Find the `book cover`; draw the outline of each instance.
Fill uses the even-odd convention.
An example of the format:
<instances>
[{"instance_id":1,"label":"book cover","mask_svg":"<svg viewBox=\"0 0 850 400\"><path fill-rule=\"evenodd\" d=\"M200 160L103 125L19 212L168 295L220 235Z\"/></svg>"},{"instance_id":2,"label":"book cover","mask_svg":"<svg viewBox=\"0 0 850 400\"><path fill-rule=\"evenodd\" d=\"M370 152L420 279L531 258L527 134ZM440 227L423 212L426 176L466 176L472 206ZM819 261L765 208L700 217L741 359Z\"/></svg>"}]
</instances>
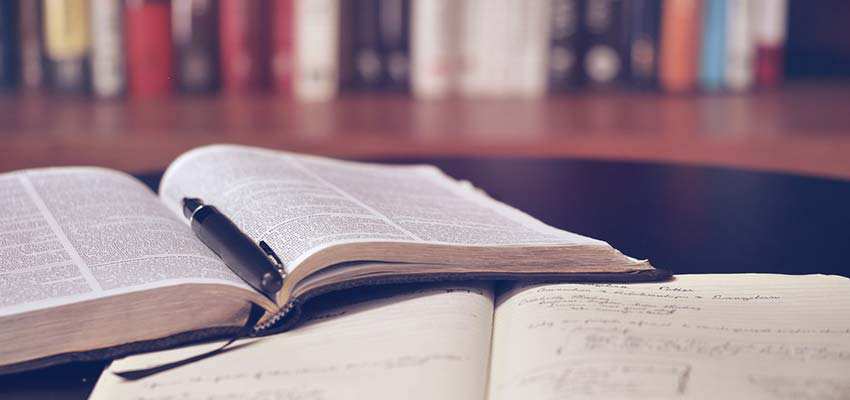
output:
<instances>
[{"instance_id":1,"label":"book cover","mask_svg":"<svg viewBox=\"0 0 850 400\"><path fill-rule=\"evenodd\" d=\"M696 89L701 43L701 20L702 0L664 0L662 4L659 74L659 81L663 89L672 92L679 92L690 91Z\"/></svg>"},{"instance_id":2,"label":"book cover","mask_svg":"<svg viewBox=\"0 0 850 400\"><path fill-rule=\"evenodd\" d=\"M289 95L293 94L293 83L295 72L295 56L294 49L295 47L294 0L274 0L272 7L272 52L271 69L275 87L278 92L282 94Z\"/></svg>"},{"instance_id":3,"label":"book cover","mask_svg":"<svg viewBox=\"0 0 850 400\"><path fill-rule=\"evenodd\" d=\"M19 50L20 63L19 70L21 85L24 89L41 89L44 85L44 56L41 11L42 1L18 1L18 10L19 37L20 41Z\"/></svg>"},{"instance_id":4,"label":"book cover","mask_svg":"<svg viewBox=\"0 0 850 400\"><path fill-rule=\"evenodd\" d=\"M584 15L583 2L578 0L551 0L549 52L548 57L548 72L549 90L554 92L563 91L578 86L581 81L581 65L583 30L582 16Z\"/></svg>"},{"instance_id":5,"label":"book cover","mask_svg":"<svg viewBox=\"0 0 850 400\"><path fill-rule=\"evenodd\" d=\"M750 8L753 3L749 0L726 0L727 17L725 82L728 89L737 91L749 89L753 84L754 48L750 22L751 14Z\"/></svg>"},{"instance_id":6,"label":"book cover","mask_svg":"<svg viewBox=\"0 0 850 400\"><path fill-rule=\"evenodd\" d=\"M295 0L295 46L296 72L294 84L295 94L298 99L308 101L326 101L335 97L338 89L340 57L340 15L341 5L339 0Z\"/></svg>"},{"instance_id":7,"label":"book cover","mask_svg":"<svg viewBox=\"0 0 850 400\"><path fill-rule=\"evenodd\" d=\"M661 0L631 0L626 3L626 28L628 32L627 44L628 48L628 80L632 86L640 88L654 88L657 82L659 55L659 37Z\"/></svg>"},{"instance_id":8,"label":"book cover","mask_svg":"<svg viewBox=\"0 0 850 400\"><path fill-rule=\"evenodd\" d=\"M598 88L609 87L621 81L625 76L626 34L624 23L624 0L587 0L583 19L586 42L586 49L583 59L584 73L589 86Z\"/></svg>"},{"instance_id":9,"label":"book cover","mask_svg":"<svg viewBox=\"0 0 850 400\"><path fill-rule=\"evenodd\" d=\"M123 43L123 24L122 20L123 4L122 0L91 0L91 28L92 41L91 58L91 74L92 89L95 95L106 98L118 96L125 90L126 80L125 57Z\"/></svg>"},{"instance_id":10,"label":"book cover","mask_svg":"<svg viewBox=\"0 0 850 400\"><path fill-rule=\"evenodd\" d=\"M763 87L774 87L780 83L783 75L783 56L786 37L788 5L787 0L753 0L754 9L752 15L753 32L755 44L755 75L757 85Z\"/></svg>"},{"instance_id":11,"label":"book cover","mask_svg":"<svg viewBox=\"0 0 850 400\"><path fill-rule=\"evenodd\" d=\"M17 14L18 16L17 3L12 0L0 0L0 89L6 89L15 87L18 79L18 46L19 42L18 37Z\"/></svg>"},{"instance_id":12,"label":"book cover","mask_svg":"<svg viewBox=\"0 0 850 400\"><path fill-rule=\"evenodd\" d=\"M168 1L152 0L134 0L126 3L125 18L125 40L127 53L129 93L132 97L159 97L169 94L173 87L171 26L170 19L170 5Z\"/></svg>"},{"instance_id":13,"label":"book cover","mask_svg":"<svg viewBox=\"0 0 850 400\"><path fill-rule=\"evenodd\" d=\"M173 0L172 5L172 37L175 54L175 70L179 87L182 91L202 93L214 91L218 85L218 25L217 2L213 0Z\"/></svg>"},{"instance_id":14,"label":"book cover","mask_svg":"<svg viewBox=\"0 0 850 400\"><path fill-rule=\"evenodd\" d=\"M219 24L221 53L220 58L222 77L222 84L224 91L233 93L257 91L266 88L268 83L270 62L269 56L270 34L270 3L266 0L220 0Z\"/></svg>"},{"instance_id":15,"label":"book cover","mask_svg":"<svg viewBox=\"0 0 850 400\"><path fill-rule=\"evenodd\" d=\"M89 27L89 0L44 0L42 12L43 16L44 44L50 83L52 88L57 92L80 93L87 91L88 87L88 57L91 41Z\"/></svg>"},{"instance_id":16,"label":"book cover","mask_svg":"<svg viewBox=\"0 0 850 400\"><path fill-rule=\"evenodd\" d=\"M727 21L726 10L727 0L703 0L704 11L701 55L700 62L700 74L699 78L702 89L707 90L718 90L724 86L726 61L726 29Z\"/></svg>"}]
</instances>

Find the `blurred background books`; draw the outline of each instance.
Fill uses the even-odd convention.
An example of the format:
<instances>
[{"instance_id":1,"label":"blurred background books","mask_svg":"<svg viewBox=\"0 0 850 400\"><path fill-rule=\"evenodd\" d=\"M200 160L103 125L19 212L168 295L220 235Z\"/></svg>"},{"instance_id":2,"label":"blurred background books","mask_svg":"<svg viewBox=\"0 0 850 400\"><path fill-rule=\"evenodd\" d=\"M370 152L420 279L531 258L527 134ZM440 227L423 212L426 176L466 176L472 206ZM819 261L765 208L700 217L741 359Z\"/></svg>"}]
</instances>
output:
<instances>
[{"instance_id":1,"label":"blurred background books","mask_svg":"<svg viewBox=\"0 0 850 400\"><path fill-rule=\"evenodd\" d=\"M0 171L55 164L95 164L137 172L163 168L176 155L196 145L224 141L355 158L456 155L612 158L735 166L850 178L850 56L850 2L835 0L534 0L0 0Z\"/></svg>"}]
</instances>

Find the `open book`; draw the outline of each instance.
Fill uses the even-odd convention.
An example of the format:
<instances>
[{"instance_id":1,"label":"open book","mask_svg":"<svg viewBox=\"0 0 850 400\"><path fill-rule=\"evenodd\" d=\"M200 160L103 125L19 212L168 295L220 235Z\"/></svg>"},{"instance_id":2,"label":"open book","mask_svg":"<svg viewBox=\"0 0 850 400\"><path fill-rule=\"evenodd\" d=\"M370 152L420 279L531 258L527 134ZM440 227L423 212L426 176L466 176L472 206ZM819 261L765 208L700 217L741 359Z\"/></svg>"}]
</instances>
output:
<instances>
[{"instance_id":1,"label":"open book","mask_svg":"<svg viewBox=\"0 0 850 400\"><path fill-rule=\"evenodd\" d=\"M61 361L106 358L234 333L245 321L251 303L267 310L261 325L269 332L283 330L298 320L302 303L319 294L360 285L476 278L574 280L656 280L667 276L647 263L626 257L605 242L555 229L427 166L387 166L349 162L236 146L219 145L196 149L179 157L165 172L158 196L138 181L124 173L98 168L70 167L29 170L0 175L0 327L0 371L8 372ZM191 232L180 210L183 197L198 197L224 211L252 240L263 241L285 265L284 285L276 298L267 298L244 283Z\"/></svg>"},{"instance_id":2,"label":"open book","mask_svg":"<svg viewBox=\"0 0 850 400\"><path fill-rule=\"evenodd\" d=\"M850 394L850 279L836 276L808 275L735 274L731 275L680 275L672 282L625 284L555 284L518 287L500 294L486 285L425 287L412 293L322 311L300 329L265 338L245 341L219 356L136 381L124 381L112 372L156 365L203 352L211 344L137 356L115 361L100 378L90 399L336 399L710 399L846 399Z\"/></svg>"}]
</instances>

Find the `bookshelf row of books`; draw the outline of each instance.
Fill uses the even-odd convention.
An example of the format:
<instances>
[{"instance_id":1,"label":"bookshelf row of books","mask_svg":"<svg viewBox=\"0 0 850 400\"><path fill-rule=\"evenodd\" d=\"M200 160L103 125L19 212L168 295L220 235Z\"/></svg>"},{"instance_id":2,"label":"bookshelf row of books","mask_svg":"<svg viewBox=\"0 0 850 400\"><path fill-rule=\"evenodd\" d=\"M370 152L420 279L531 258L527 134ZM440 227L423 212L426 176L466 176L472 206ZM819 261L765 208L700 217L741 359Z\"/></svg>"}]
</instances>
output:
<instances>
[{"instance_id":1,"label":"bookshelf row of books","mask_svg":"<svg viewBox=\"0 0 850 400\"><path fill-rule=\"evenodd\" d=\"M456 96L483 97L535 97L557 92L609 88L642 88L676 92L739 90L775 85L781 80L788 0L239 0L0 0L0 87L19 92L38 90L104 97L159 97L175 93L241 93L268 92L313 101L333 99L341 91L400 91L421 98Z\"/></svg>"}]
</instances>

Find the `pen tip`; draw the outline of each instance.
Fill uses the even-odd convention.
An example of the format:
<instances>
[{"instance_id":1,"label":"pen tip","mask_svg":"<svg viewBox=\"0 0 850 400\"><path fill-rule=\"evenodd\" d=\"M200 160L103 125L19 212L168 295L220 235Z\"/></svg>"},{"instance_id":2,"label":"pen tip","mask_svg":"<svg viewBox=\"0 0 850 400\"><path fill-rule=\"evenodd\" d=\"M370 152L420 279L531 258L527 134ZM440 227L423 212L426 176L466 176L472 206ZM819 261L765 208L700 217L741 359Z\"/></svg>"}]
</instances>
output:
<instances>
[{"instance_id":1,"label":"pen tip","mask_svg":"<svg viewBox=\"0 0 850 400\"><path fill-rule=\"evenodd\" d=\"M204 205L204 203L200 199L196 198L185 197L183 200L183 213L186 218L190 219L196 210Z\"/></svg>"}]
</instances>

